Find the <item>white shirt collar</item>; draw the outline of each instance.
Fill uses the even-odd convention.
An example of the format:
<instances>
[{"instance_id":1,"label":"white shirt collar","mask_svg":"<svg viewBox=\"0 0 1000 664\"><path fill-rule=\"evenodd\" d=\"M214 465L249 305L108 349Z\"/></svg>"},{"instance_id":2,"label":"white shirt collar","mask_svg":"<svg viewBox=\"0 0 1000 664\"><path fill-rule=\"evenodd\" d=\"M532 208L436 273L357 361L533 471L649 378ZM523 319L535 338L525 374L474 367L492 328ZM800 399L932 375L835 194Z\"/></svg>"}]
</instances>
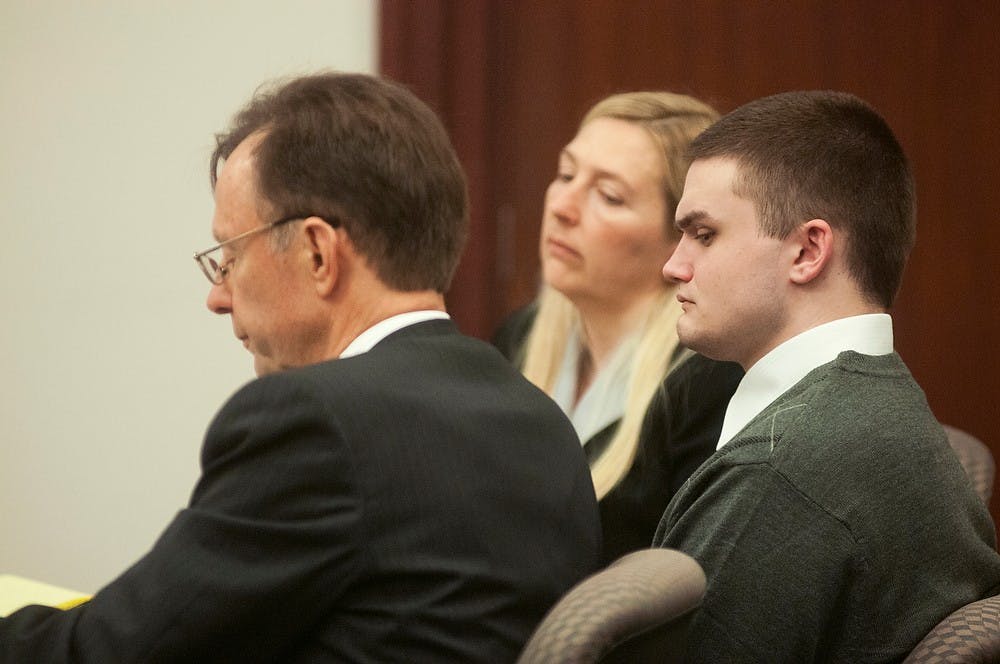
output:
<instances>
[{"instance_id":1,"label":"white shirt collar","mask_svg":"<svg viewBox=\"0 0 1000 664\"><path fill-rule=\"evenodd\" d=\"M786 341L770 351L747 371L732 397L727 408L717 450L728 442L760 412L814 369L835 359L842 351L849 350L868 355L883 355L893 352L892 318L887 314L866 314L840 319L817 326Z\"/></svg>"},{"instance_id":2,"label":"white shirt collar","mask_svg":"<svg viewBox=\"0 0 1000 664\"><path fill-rule=\"evenodd\" d=\"M581 351L578 327L570 335L553 390L552 398L568 416L582 444L623 416L632 368L631 363L639 337L637 333L620 342L604 367L600 370L579 400L575 401L577 390L578 367Z\"/></svg>"},{"instance_id":3,"label":"white shirt collar","mask_svg":"<svg viewBox=\"0 0 1000 664\"><path fill-rule=\"evenodd\" d=\"M378 322L361 333L340 353L339 358L345 358L366 353L379 342L391 334L405 327L424 321L438 319L449 319L450 317L447 313L439 310L420 310L395 315L391 317Z\"/></svg>"}]
</instances>

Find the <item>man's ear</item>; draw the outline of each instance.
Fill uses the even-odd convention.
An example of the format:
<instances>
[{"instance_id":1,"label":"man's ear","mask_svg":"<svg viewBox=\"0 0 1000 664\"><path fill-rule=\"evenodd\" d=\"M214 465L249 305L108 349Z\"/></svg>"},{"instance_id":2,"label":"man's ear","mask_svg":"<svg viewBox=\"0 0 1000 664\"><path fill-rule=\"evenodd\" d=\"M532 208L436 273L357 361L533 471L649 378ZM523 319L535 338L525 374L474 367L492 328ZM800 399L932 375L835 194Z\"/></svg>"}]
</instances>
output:
<instances>
[{"instance_id":1,"label":"man's ear","mask_svg":"<svg viewBox=\"0 0 1000 664\"><path fill-rule=\"evenodd\" d=\"M318 217L309 217L304 222L303 228L308 254L310 273L318 292L324 296L333 291L344 267L341 263L343 259L342 251L345 239L337 233L337 229Z\"/></svg>"},{"instance_id":2,"label":"man's ear","mask_svg":"<svg viewBox=\"0 0 1000 664\"><path fill-rule=\"evenodd\" d=\"M792 282L800 285L808 283L819 276L833 260L834 252L834 233L828 222L822 219L812 219L800 225L791 235L789 239L793 244L793 250L798 251L791 266L790 277Z\"/></svg>"}]
</instances>

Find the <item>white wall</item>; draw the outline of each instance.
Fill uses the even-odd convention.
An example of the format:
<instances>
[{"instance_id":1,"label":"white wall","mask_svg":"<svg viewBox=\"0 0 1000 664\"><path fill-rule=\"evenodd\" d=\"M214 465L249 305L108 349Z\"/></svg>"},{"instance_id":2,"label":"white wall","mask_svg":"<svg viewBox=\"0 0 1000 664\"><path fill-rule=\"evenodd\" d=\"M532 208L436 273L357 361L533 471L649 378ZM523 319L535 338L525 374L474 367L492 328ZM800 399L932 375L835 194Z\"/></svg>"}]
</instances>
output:
<instances>
[{"instance_id":1,"label":"white wall","mask_svg":"<svg viewBox=\"0 0 1000 664\"><path fill-rule=\"evenodd\" d=\"M232 335L228 318L215 317L203 307L209 285L190 256L209 245L212 203L206 168L214 137L262 81L321 68L371 72L375 66L376 0L3 0L0 4L0 420L0 573L16 573L91 593L142 555L188 498L198 473L198 454L207 423L226 398L253 375L249 357Z\"/></svg>"}]
</instances>

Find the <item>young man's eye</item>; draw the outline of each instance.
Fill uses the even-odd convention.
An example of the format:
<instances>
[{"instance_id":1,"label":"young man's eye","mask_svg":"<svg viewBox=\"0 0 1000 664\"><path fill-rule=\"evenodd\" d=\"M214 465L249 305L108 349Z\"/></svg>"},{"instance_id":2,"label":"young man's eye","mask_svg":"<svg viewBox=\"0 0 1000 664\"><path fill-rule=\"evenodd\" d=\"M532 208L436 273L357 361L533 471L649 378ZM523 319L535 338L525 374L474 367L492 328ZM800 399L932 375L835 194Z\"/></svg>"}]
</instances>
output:
<instances>
[{"instance_id":1,"label":"young man's eye","mask_svg":"<svg viewBox=\"0 0 1000 664\"><path fill-rule=\"evenodd\" d=\"M706 246L710 244L714 236L714 232L707 229L698 229L694 234L694 239Z\"/></svg>"}]
</instances>

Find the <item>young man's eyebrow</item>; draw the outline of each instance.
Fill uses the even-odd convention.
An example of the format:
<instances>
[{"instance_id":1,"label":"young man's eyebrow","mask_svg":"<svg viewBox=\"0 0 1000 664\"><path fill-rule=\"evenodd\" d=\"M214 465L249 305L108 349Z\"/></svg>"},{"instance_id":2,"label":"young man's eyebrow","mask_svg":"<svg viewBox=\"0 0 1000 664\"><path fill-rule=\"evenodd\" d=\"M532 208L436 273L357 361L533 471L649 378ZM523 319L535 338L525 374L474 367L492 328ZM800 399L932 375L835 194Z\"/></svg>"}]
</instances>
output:
<instances>
[{"instance_id":1,"label":"young man's eyebrow","mask_svg":"<svg viewBox=\"0 0 1000 664\"><path fill-rule=\"evenodd\" d=\"M687 214L680 218L676 219L674 224L677 229L682 232L686 230L691 225L710 217L706 211L696 210Z\"/></svg>"}]
</instances>

